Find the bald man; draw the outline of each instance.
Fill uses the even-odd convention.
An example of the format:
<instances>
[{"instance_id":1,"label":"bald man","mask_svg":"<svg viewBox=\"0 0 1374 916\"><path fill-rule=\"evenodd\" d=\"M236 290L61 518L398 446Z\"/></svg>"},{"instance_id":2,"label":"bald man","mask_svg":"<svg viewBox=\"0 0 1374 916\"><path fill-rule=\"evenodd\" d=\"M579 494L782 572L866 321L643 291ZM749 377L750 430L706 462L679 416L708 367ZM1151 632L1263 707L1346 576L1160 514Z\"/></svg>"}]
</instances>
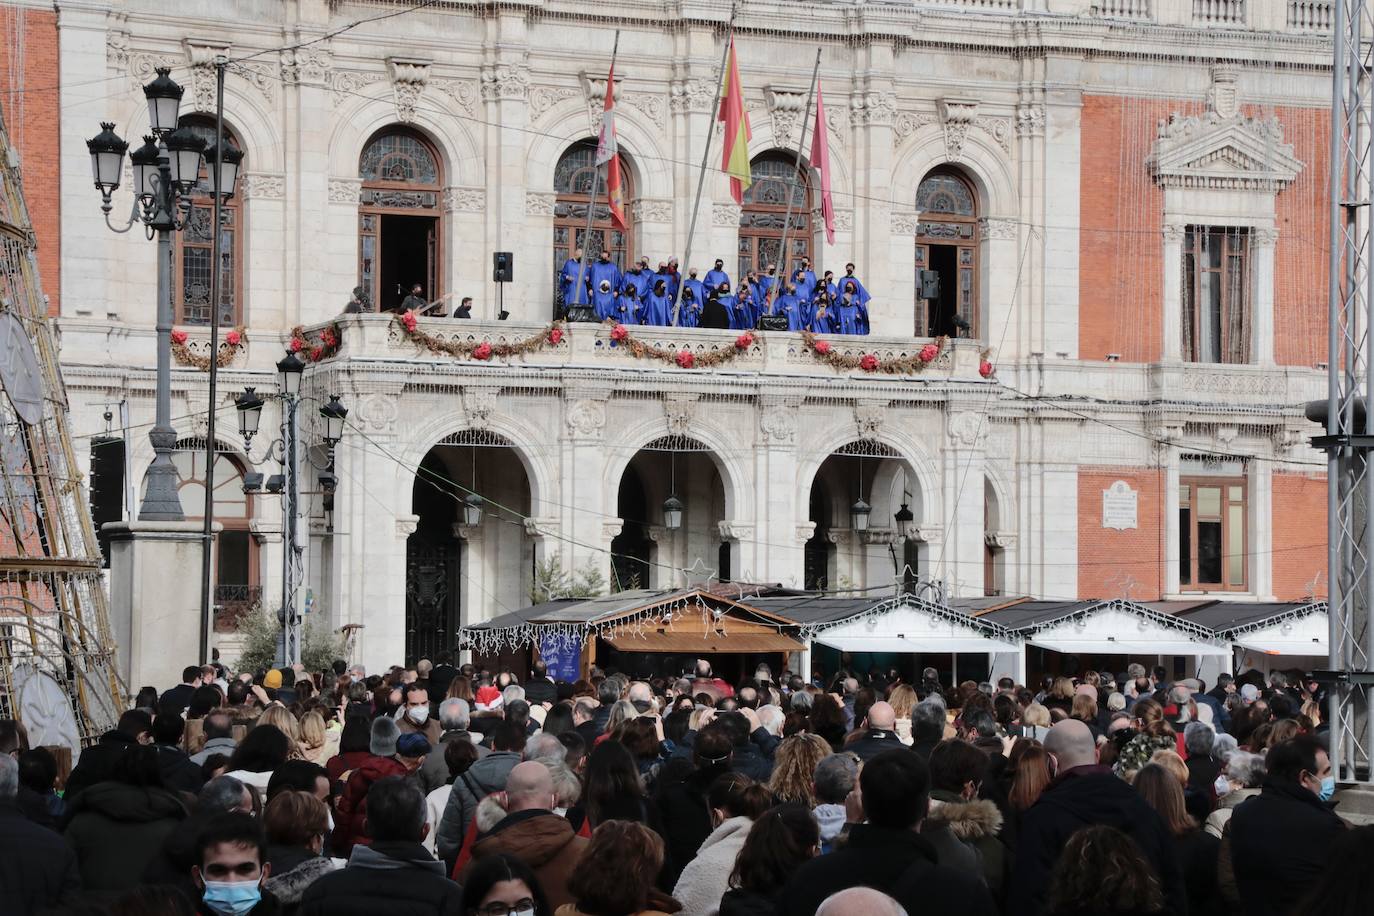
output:
<instances>
[{"instance_id":1,"label":"bald man","mask_svg":"<svg viewBox=\"0 0 1374 916\"><path fill-rule=\"evenodd\" d=\"M1109 767L1098 764L1092 733L1084 723L1070 719L1052 726L1045 741L1055 779L1041 797L1023 816L1015 870L1009 886L1015 889L1008 897L1007 916L1036 916L1043 912L1052 868L1071 835L1083 827L1104 824L1122 830L1134 839L1161 879L1169 912L1186 913L1187 901L1181 868L1165 825L1151 806L1125 782L1114 775Z\"/></svg>"},{"instance_id":2,"label":"bald man","mask_svg":"<svg viewBox=\"0 0 1374 916\"><path fill-rule=\"evenodd\" d=\"M864 735L850 744L848 748L865 761L886 750L905 749L895 731L895 713L891 705L883 701L877 701L870 707L861 726L866 729Z\"/></svg>"},{"instance_id":3,"label":"bald man","mask_svg":"<svg viewBox=\"0 0 1374 916\"><path fill-rule=\"evenodd\" d=\"M575 901L566 887L589 840L576 836L568 820L552 812L556 799L551 773L542 761L526 761L516 765L508 775L505 789L507 815L473 845L471 858L458 880L462 883L475 862L484 857L504 852L519 859L533 870L554 909Z\"/></svg>"},{"instance_id":4,"label":"bald man","mask_svg":"<svg viewBox=\"0 0 1374 916\"><path fill-rule=\"evenodd\" d=\"M908 916L907 911L895 900L883 892L867 887L848 888L832 895L822 902L816 911L816 916Z\"/></svg>"}]
</instances>

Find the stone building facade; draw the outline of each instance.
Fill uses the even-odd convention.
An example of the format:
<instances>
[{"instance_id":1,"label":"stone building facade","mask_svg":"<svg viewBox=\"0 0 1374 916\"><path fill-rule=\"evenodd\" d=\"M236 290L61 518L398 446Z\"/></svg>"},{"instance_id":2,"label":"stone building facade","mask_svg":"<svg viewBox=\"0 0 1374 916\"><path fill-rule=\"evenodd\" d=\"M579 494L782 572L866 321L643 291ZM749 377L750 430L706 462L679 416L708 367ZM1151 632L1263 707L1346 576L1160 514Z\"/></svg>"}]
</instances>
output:
<instances>
[{"instance_id":1,"label":"stone building facade","mask_svg":"<svg viewBox=\"0 0 1374 916\"><path fill-rule=\"evenodd\" d=\"M333 518L317 492L308 501L310 611L332 624L362 623L359 657L377 665L450 643L453 626L527 605L533 580L555 566L621 586L665 586L708 576L810 587L891 589L895 579L940 580L949 593L1152 599L1218 592L1244 601L1325 593L1324 462L1308 446L1301 404L1324 393L1330 3L1283 0L970 0L735 4L734 34L751 122L756 192L738 207L719 173L708 175L688 267L723 260L731 275L776 257L786 221L792 250L841 275L848 261L873 295L871 338L834 339L835 353L907 358L944 331L959 335L919 374L834 370L788 333L762 333L725 366L709 370L632 357L603 327L573 326L559 344L491 361L432 353L385 315L337 317L357 284L385 305L402 285L474 300L474 320L421 319L422 330L452 344L535 339L553 316L554 276L587 215L587 151L606 92L615 93L630 226L618 235L597 218L594 240L622 259L684 257L703 145L712 139L714 93L731 4L727 0L450 2L337 30L405 7L399 2L232 0L165 5L151 0L57 0L52 33L60 73L60 182L30 172L29 193L60 215L60 277L49 272L76 432L123 440L129 481L138 481L152 456L143 432L152 415L155 279L152 244L102 226L83 141L108 119L130 140L146 130L141 88L162 65L187 87L182 112L200 125L213 110L215 57L230 57L224 119L246 155L240 193L231 208L223 315L248 341L222 374L217 437L235 469L215 486L226 508L219 584L277 594L283 517L275 496L238 494L238 471L274 469L259 440L247 454L233 424L232 396L247 385L273 389L273 365L298 325L314 346L327 326L343 342L306 373L308 396L341 395L353 423L337 451ZM834 187L836 242L826 244L814 187L785 207L818 44ZM178 323L199 353L208 337L208 228L178 247ZM205 374L183 366L174 373L174 416L188 446L205 435ZM669 351L735 349L735 334L647 329L640 337ZM481 525L463 525L461 498L472 489L486 501ZM513 253L515 283L491 283L494 251ZM681 529L666 528L661 505L672 494L686 503ZM921 270L940 277L941 296L921 300ZM616 29L621 31L614 87L605 82ZM851 516L855 501L872 506L866 531Z\"/></svg>"}]
</instances>

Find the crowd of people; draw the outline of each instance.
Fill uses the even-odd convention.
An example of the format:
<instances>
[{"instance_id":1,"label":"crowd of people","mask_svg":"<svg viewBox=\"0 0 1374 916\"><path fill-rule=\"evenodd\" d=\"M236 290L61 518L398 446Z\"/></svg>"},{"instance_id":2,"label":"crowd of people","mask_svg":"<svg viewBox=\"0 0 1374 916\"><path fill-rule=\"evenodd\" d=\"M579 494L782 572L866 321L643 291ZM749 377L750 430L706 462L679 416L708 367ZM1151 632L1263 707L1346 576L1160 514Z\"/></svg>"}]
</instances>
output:
<instances>
[{"instance_id":1,"label":"crowd of people","mask_svg":"<svg viewBox=\"0 0 1374 916\"><path fill-rule=\"evenodd\" d=\"M761 272L750 271L735 285L719 258L700 280L697 267L690 268L684 281L675 258L660 262L654 271L644 256L623 273L604 248L593 261L585 263L580 248L563 264L558 281L559 302L570 320L614 321L627 324L749 330L765 326L764 318L772 315L778 329L830 334L869 334L868 293L849 263L838 280L830 270L817 277L807 256L790 276L780 280L774 263Z\"/></svg>"},{"instance_id":2,"label":"crowd of people","mask_svg":"<svg viewBox=\"0 0 1374 916\"><path fill-rule=\"evenodd\" d=\"M595 670L574 683L554 682L540 662L524 677L440 658L376 674L340 661L324 672L285 668L236 674L220 666L189 667L165 693L144 687L113 729L84 751L65 777L49 750L30 746L21 722L0 719L0 913L179 914L344 916L385 913L485 916L889 916L923 913L969 916L1151 916L1164 913L1352 916L1369 912L1374 891L1374 827L1352 827L1336 814L1317 685L1257 676L1171 682L1163 667L1048 678L1036 689L1011 682L942 684L933 668L908 681L896 671L844 671L824 682L761 666L744 682L728 683L704 660L676 679Z\"/></svg>"}]
</instances>

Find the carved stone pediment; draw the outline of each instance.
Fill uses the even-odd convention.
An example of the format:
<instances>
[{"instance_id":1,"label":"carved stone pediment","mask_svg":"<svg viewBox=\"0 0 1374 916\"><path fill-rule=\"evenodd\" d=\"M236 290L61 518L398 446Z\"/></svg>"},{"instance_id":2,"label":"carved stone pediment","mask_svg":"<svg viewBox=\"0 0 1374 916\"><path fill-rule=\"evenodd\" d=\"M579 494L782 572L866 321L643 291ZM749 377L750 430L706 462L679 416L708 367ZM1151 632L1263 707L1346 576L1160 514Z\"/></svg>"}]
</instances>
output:
<instances>
[{"instance_id":1,"label":"carved stone pediment","mask_svg":"<svg viewBox=\"0 0 1374 916\"><path fill-rule=\"evenodd\" d=\"M1294 155L1292 145L1283 142L1283 128L1276 117L1262 118L1245 116L1240 110L1236 98L1234 70L1215 68L1208 112L1199 116L1172 115L1158 125L1157 138L1149 162L1152 175L1165 188L1257 190L1276 192L1288 186L1305 167Z\"/></svg>"}]
</instances>

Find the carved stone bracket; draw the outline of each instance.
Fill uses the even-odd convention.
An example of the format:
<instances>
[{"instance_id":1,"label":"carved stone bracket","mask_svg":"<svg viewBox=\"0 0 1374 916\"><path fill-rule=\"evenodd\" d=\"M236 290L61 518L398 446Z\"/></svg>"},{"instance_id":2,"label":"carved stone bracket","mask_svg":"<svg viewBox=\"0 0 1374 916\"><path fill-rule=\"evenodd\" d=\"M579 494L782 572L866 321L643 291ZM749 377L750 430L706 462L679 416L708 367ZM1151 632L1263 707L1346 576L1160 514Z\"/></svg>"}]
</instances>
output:
<instances>
[{"instance_id":1,"label":"carved stone bracket","mask_svg":"<svg viewBox=\"0 0 1374 916\"><path fill-rule=\"evenodd\" d=\"M507 100L524 100L527 96L529 89L528 67L524 64L503 63L483 67L480 77L481 96L484 102Z\"/></svg>"},{"instance_id":2,"label":"carved stone bracket","mask_svg":"<svg viewBox=\"0 0 1374 916\"><path fill-rule=\"evenodd\" d=\"M452 534L457 539L469 542L479 541L483 539L484 525L469 526L461 522L454 522L451 527Z\"/></svg>"},{"instance_id":3,"label":"carved stone bracket","mask_svg":"<svg viewBox=\"0 0 1374 916\"><path fill-rule=\"evenodd\" d=\"M599 110L604 106L606 91L606 77L598 72L580 71L579 76L579 82L589 105ZM622 77L615 77L614 98L617 103L621 100Z\"/></svg>"},{"instance_id":4,"label":"carved stone bracket","mask_svg":"<svg viewBox=\"0 0 1374 916\"><path fill-rule=\"evenodd\" d=\"M600 439L603 433L606 421L605 400L584 398L570 401L565 418L569 433L577 438L592 439Z\"/></svg>"},{"instance_id":5,"label":"carved stone bracket","mask_svg":"<svg viewBox=\"0 0 1374 916\"><path fill-rule=\"evenodd\" d=\"M870 528L860 532L860 542L867 545L891 545L902 542L903 538L899 532L891 528Z\"/></svg>"},{"instance_id":6,"label":"carved stone bracket","mask_svg":"<svg viewBox=\"0 0 1374 916\"><path fill-rule=\"evenodd\" d=\"M796 146L800 126L805 113L807 101L807 91L773 86L766 86L765 91L765 101L771 120L775 143L780 146L791 148Z\"/></svg>"},{"instance_id":7,"label":"carved stone bracket","mask_svg":"<svg viewBox=\"0 0 1374 916\"><path fill-rule=\"evenodd\" d=\"M962 157L962 151L969 129L975 124L980 103L977 99L954 97L939 99L938 110L944 130L947 157L951 161L959 161Z\"/></svg>"},{"instance_id":8,"label":"carved stone bracket","mask_svg":"<svg viewBox=\"0 0 1374 916\"><path fill-rule=\"evenodd\" d=\"M624 524L624 520L620 518L602 519L602 537L604 541L611 541L621 533Z\"/></svg>"},{"instance_id":9,"label":"carved stone bracket","mask_svg":"<svg viewBox=\"0 0 1374 916\"><path fill-rule=\"evenodd\" d=\"M281 69L284 82L288 84L324 86L328 84L332 65L331 57L328 51L317 47L307 47L284 50L281 55Z\"/></svg>"},{"instance_id":10,"label":"carved stone bracket","mask_svg":"<svg viewBox=\"0 0 1374 916\"><path fill-rule=\"evenodd\" d=\"M532 539L550 538L557 539L561 530L561 525L558 519L553 517L528 517L523 520L523 524L526 536Z\"/></svg>"},{"instance_id":11,"label":"carved stone bracket","mask_svg":"<svg viewBox=\"0 0 1374 916\"><path fill-rule=\"evenodd\" d=\"M415 532L418 526L419 516L414 514L407 514L405 515L398 515L395 520L395 528L398 536L403 537L407 537Z\"/></svg>"},{"instance_id":12,"label":"carved stone bracket","mask_svg":"<svg viewBox=\"0 0 1374 916\"><path fill-rule=\"evenodd\" d=\"M944 530L942 526L934 525L936 526L913 526L908 530L908 535L911 540L929 544L937 544L943 542Z\"/></svg>"},{"instance_id":13,"label":"carved stone bracket","mask_svg":"<svg viewBox=\"0 0 1374 916\"><path fill-rule=\"evenodd\" d=\"M1017 533L1008 531L992 531L985 532L984 539L986 546L1003 550L1009 550L1015 548L1017 541Z\"/></svg>"},{"instance_id":14,"label":"carved stone bracket","mask_svg":"<svg viewBox=\"0 0 1374 916\"><path fill-rule=\"evenodd\" d=\"M669 96L669 105L672 113L697 112L710 112L716 93L714 80L690 78L673 81L670 85Z\"/></svg>"},{"instance_id":15,"label":"carved stone bracket","mask_svg":"<svg viewBox=\"0 0 1374 916\"><path fill-rule=\"evenodd\" d=\"M797 542L804 544L808 542L814 537L816 528L816 523L812 521L800 522L796 524L794 535Z\"/></svg>"},{"instance_id":16,"label":"carved stone bracket","mask_svg":"<svg viewBox=\"0 0 1374 916\"><path fill-rule=\"evenodd\" d=\"M753 539L756 527L752 524L735 521L720 521L717 526L721 539L731 541L749 541Z\"/></svg>"},{"instance_id":17,"label":"carved stone bracket","mask_svg":"<svg viewBox=\"0 0 1374 916\"><path fill-rule=\"evenodd\" d=\"M870 90L851 97L850 106L850 123L857 126L872 125L891 125L896 115L896 93L878 90Z\"/></svg>"},{"instance_id":18,"label":"carved stone bracket","mask_svg":"<svg viewBox=\"0 0 1374 916\"><path fill-rule=\"evenodd\" d=\"M424 60L396 57L387 58L387 65L392 85L398 120L404 123L414 122L416 106L422 95L429 78L430 61Z\"/></svg>"}]
</instances>

